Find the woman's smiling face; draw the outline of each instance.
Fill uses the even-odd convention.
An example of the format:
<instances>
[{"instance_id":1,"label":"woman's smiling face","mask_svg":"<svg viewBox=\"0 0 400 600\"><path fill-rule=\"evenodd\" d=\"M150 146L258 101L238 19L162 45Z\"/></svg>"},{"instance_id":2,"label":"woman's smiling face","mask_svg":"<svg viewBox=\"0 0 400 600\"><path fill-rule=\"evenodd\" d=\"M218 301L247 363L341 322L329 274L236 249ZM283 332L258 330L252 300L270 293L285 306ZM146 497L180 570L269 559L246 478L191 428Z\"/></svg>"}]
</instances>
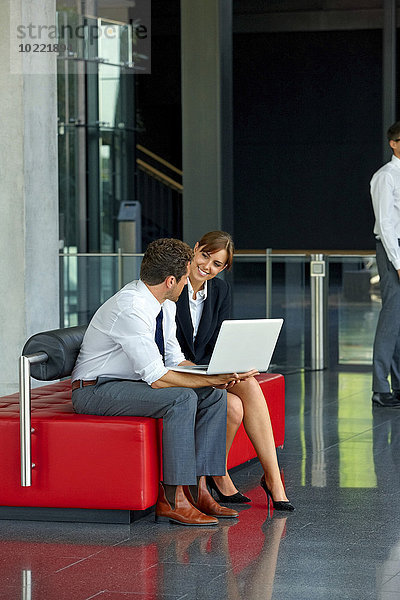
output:
<instances>
[{"instance_id":1,"label":"woman's smiling face","mask_svg":"<svg viewBox=\"0 0 400 600\"><path fill-rule=\"evenodd\" d=\"M193 285L194 282L202 283L213 278L225 268L228 258L228 252L224 249L218 250L212 253L204 251L204 246L200 248L198 242L194 248L194 256L190 268L190 279Z\"/></svg>"}]
</instances>

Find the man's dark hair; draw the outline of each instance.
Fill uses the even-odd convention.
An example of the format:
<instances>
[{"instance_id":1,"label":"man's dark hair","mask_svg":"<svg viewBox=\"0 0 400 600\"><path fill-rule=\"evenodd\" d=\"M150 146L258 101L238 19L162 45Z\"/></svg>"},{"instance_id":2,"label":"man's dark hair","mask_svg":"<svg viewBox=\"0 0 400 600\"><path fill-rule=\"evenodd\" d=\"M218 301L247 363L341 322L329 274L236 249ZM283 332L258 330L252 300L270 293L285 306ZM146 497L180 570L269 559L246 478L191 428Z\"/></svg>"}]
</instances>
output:
<instances>
[{"instance_id":1,"label":"man's dark hair","mask_svg":"<svg viewBox=\"0 0 400 600\"><path fill-rule=\"evenodd\" d=\"M387 132L387 137L388 141L393 140L400 138L400 121L398 121L391 125Z\"/></svg>"},{"instance_id":2,"label":"man's dark hair","mask_svg":"<svg viewBox=\"0 0 400 600\"><path fill-rule=\"evenodd\" d=\"M144 255L140 272L140 277L143 282L149 285L157 285L163 282L168 277L172 275L178 282L187 272L188 263L193 259L193 251L187 244L179 240L172 238L162 238L154 241L149 244Z\"/></svg>"}]
</instances>

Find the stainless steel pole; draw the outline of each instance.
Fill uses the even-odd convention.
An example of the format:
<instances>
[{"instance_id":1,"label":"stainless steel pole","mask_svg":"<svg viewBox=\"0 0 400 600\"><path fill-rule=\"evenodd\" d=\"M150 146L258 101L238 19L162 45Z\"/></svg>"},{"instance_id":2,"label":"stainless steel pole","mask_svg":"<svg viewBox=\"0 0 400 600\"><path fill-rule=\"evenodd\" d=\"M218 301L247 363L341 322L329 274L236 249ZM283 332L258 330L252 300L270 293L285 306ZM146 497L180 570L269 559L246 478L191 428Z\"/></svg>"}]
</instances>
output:
<instances>
[{"instance_id":1,"label":"stainless steel pole","mask_svg":"<svg viewBox=\"0 0 400 600\"><path fill-rule=\"evenodd\" d=\"M39 353L26 356L21 356L19 362L19 390L20 412L20 438L21 460L21 487L28 487L32 485L32 472L31 451L31 400L30 369L30 365L46 361L49 356L45 353Z\"/></svg>"},{"instance_id":2,"label":"stainless steel pole","mask_svg":"<svg viewBox=\"0 0 400 600\"><path fill-rule=\"evenodd\" d=\"M118 251L118 290L122 289L123 283L123 261L122 250L119 246Z\"/></svg>"},{"instance_id":3,"label":"stainless steel pole","mask_svg":"<svg viewBox=\"0 0 400 600\"><path fill-rule=\"evenodd\" d=\"M266 318L271 318L272 310L272 249L267 247L266 252Z\"/></svg>"},{"instance_id":4,"label":"stainless steel pole","mask_svg":"<svg viewBox=\"0 0 400 600\"><path fill-rule=\"evenodd\" d=\"M326 316L325 311L326 301L325 292L326 288L325 284L326 264L323 254L312 254L310 264L311 307L311 368L314 370L321 370L325 368L325 346L326 342L325 335L326 327L325 318Z\"/></svg>"}]
</instances>

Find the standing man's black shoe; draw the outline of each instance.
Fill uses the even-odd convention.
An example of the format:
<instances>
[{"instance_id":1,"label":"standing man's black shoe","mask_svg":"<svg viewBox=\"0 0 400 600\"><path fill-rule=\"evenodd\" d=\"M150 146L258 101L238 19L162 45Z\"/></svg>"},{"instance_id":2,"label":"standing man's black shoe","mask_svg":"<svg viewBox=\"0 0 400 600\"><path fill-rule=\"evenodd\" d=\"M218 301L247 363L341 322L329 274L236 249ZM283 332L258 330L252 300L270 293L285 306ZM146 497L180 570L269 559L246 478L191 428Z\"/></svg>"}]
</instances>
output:
<instances>
[{"instance_id":1,"label":"standing man's black shoe","mask_svg":"<svg viewBox=\"0 0 400 600\"><path fill-rule=\"evenodd\" d=\"M400 408L400 399L394 394L389 392L385 393L374 392L372 398L373 404L383 407Z\"/></svg>"}]
</instances>

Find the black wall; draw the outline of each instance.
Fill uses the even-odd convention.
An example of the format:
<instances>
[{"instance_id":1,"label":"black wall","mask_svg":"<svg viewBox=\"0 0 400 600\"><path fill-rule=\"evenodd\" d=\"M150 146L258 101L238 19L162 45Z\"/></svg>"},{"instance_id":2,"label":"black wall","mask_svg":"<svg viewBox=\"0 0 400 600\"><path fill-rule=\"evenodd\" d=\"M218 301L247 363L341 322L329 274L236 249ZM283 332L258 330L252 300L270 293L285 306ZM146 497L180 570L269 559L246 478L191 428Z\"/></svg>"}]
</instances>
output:
<instances>
[{"instance_id":1,"label":"black wall","mask_svg":"<svg viewBox=\"0 0 400 600\"><path fill-rule=\"evenodd\" d=\"M241 34L234 35L234 141L235 163L235 241L238 248L310 249L369 249L375 247L372 234L373 216L369 193L369 179L382 163L381 31L368 31Z\"/></svg>"},{"instance_id":2,"label":"black wall","mask_svg":"<svg viewBox=\"0 0 400 600\"><path fill-rule=\"evenodd\" d=\"M181 169L182 164L181 151L182 144L181 123L181 93L180 80L181 76L180 61L180 38L179 33L166 35L152 35L151 74L141 74L136 76L138 116L142 130L138 136L138 142ZM180 23L177 14L176 25Z\"/></svg>"},{"instance_id":3,"label":"black wall","mask_svg":"<svg viewBox=\"0 0 400 600\"><path fill-rule=\"evenodd\" d=\"M237 248L314 249L374 249L373 216L369 192L369 180L382 163L382 32L378 30L233 34L234 125L234 235ZM152 32L152 75L138 75L138 105L145 127L139 141L175 164L181 166L181 132L179 12L177 8L171 18L173 32Z\"/></svg>"}]
</instances>

